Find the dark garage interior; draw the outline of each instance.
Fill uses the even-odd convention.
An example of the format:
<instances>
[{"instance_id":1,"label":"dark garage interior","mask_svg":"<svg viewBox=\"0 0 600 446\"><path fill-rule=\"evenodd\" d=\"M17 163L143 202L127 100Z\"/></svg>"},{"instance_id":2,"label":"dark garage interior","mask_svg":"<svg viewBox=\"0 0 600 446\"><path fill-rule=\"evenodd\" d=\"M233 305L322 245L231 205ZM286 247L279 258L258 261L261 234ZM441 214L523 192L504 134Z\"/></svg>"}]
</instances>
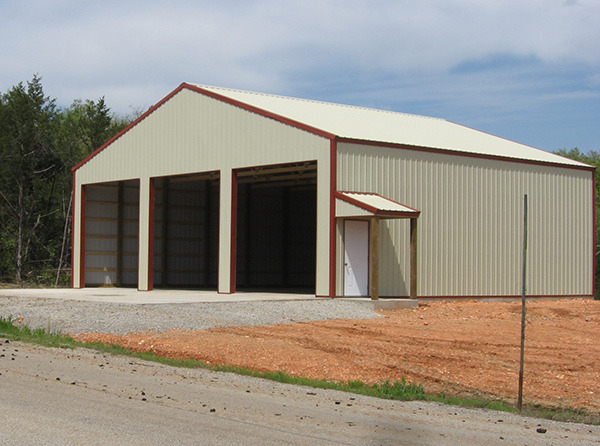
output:
<instances>
[{"instance_id":1,"label":"dark garage interior","mask_svg":"<svg viewBox=\"0 0 600 446\"><path fill-rule=\"evenodd\" d=\"M217 289L218 272L219 196L219 175L215 172L205 174L160 178L154 180L155 193L154 216L153 285L157 288Z\"/></svg>"},{"instance_id":2,"label":"dark garage interior","mask_svg":"<svg viewBox=\"0 0 600 446\"><path fill-rule=\"evenodd\" d=\"M237 204L236 289L315 293L316 257L316 161L275 166L265 166L237 171Z\"/></svg>"}]
</instances>

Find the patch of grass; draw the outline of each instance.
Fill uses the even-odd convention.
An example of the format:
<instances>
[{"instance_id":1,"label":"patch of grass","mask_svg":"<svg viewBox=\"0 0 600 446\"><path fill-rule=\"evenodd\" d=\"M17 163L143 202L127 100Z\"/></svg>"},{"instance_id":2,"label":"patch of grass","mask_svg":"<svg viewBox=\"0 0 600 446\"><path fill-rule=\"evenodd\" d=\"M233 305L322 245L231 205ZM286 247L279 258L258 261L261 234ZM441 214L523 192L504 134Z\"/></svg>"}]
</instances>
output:
<instances>
[{"instance_id":1,"label":"patch of grass","mask_svg":"<svg viewBox=\"0 0 600 446\"><path fill-rule=\"evenodd\" d=\"M56 333L52 333L42 329L30 329L27 325L20 326L10 317L6 318L0 317L0 334L10 339L18 341L28 342L50 347L73 348L81 345L70 337Z\"/></svg>"},{"instance_id":2,"label":"patch of grass","mask_svg":"<svg viewBox=\"0 0 600 446\"><path fill-rule=\"evenodd\" d=\"M400 381L392 382L386 381L379 384L367 384L361 381L339 382L298 377L284 372L262 372L235 366L220 365L214 366L195 359L176 359L160 356L152 352L136 352L121 346L98 343L83 343L75 340L69 336L48 332L42 328L33 330L26 326L15 325L13 318L0 318L0 336L15 340L51 347L70 348L79 347L116 355L128 356L176 367L191 368L200 368L249 376L290 384L341 391L386 399L408 401L416 400L434 402L470 408L481 408L505 412L517 412L516 407L498 399L452 397L444 394L427 394L422 386L406 382L404 376ZM600 425L600 415L583 409L546 407L537 405L524 405L522 415L554 420Z\"/></svg>"},{"instance_id":3,"label":"patch of grass","mask_svg":"<svg viewBox=\"0 0 600 446\"><path fill-rule=\"evenodd\" d=\"M529 406L524 406L522 414L526 416L549 419L556 421L576 422L581 423L595 425L600 425L600 415L591 412L584 409L572 408L550 408L538 405L533 405Z\"/></svg>"}]
</instances>

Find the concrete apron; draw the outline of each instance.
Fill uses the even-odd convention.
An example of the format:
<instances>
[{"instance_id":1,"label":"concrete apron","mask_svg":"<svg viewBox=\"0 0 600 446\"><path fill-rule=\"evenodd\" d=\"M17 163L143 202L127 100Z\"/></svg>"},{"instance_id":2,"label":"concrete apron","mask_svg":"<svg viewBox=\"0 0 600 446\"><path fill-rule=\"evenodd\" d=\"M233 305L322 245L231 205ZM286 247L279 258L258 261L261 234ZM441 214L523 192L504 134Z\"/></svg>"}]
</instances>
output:
<instances>
[{"instance_id":1,"label":"concrete apron","mask_svg":"<svg viewBox=\"0 0 600 446\"><path fill-rule=\"evenodd\" d=\"M239 291L233 294L220 294L215 291L199 290L171 290L161 289L149 291L139 291L133 288L102 287L75 289L64 288L36 289L0 289L0 297L16 297L45 298L97 302L103 302L133 304L155 304L215 302L289 301L298 300L306 301L323 299L310 294L251 292ZM382 299L374 301L369 298L354 297L350 298L336 298L340 300L359 303L375 310L382 309L417 308L419 301L408 299Z\"/></svg>"}]
</instances>

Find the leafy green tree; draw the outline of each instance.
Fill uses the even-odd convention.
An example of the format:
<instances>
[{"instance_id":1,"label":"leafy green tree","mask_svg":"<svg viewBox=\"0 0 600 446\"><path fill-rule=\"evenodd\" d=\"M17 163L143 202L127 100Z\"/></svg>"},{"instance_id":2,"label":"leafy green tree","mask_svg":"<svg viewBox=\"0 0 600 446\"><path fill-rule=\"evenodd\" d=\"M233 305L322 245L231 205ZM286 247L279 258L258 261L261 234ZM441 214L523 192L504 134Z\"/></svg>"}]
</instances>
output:
<instances>
[{"instance_id":1,"label":"leafy green tree","mask_svg":"<svg viewBox=\"0 0 600 446\"><path fill-rule=\"evenodd\" d=\"M39 274L63 267L70 257L70 230L72 178L71 168L130 123L130 118L114 116L106 104L104 98L96 100L75 100L71 106L65 109L56 108L55 101L44 94L40 76L35 76L25 85L21 82L0 96L0 281L12 278L17 282L37 280ZM47 275L44 281L48 282L51 276Z\"/></svg>"},{"instance_id":2,"label":"leafy green tree","mask_svg":"<svg viewBox=\"0 0 600 446\"><path fill-rule=\"evenodd\" d=\"M35 76L25 87L21 82L0 97L0 176L1 180L0 197L2 204L0 212L3 221L2 230L3 249L11 246L13 250L13 270L16 282L21 284L24 265L29 261L39 257L40 252L48 249L43 240L48 233L52 234L51 216L56 212L53 208L53 198L57 172L60 170L60 162L55 155L53 140L53 129L57 113L54 101L45 96L39 77Z\"/></svg>"},{"instance_id":3,"label":"leafy green tree","mask_svg":"<svg viewBox=\"0 0 600 446\"><path fill-rule=\"evenodd\" d=\"M103 97L96 101L76 99L61 115L58 136L58 151L66 166L72 167L100 147L107 141L130 123L128 118L114 115L106 105Z\"/></svg>"}]
</instances>

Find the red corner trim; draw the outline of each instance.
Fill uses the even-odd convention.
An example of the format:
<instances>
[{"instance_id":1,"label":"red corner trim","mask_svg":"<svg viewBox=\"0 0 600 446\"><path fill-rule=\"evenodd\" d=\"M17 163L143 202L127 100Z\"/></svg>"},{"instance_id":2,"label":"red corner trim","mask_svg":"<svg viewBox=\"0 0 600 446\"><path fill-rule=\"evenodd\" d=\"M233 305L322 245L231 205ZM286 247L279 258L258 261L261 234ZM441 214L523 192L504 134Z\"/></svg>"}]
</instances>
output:
<instances>
[{"instance_id":1,"label":"red corner trim","mask_svg":"<svg viewBox=\"0 0 600 446\"><path fill-rule=\"evenodd\" d=\"M72 179L71 212L71 268L70 287L74 289L74 256L75 226L75 222L76 208L78 211L78 207L76 205L76 201L77 197L75 189L76 180L75 176L75 172L72 172Z\"/></svg>"},{"instance_id":2,"label":"red corner trim","mask_svg":"<svg viewBox=\"0 0 600 446\"><path fill-rule=\"evenodd\" d=\"M153 283L154 261L154 218L155 196L155 183L153 178L149 178L149 200L148 235L148 291L153 290Z\"/></svg>"},{"instance_id":3,"label":"red corner trim","mask_svg":"<svg viewBox=\"0 0 600 446\"><path fill-rule=\"evenodd\" d=\"M330 216L329 251L329 297L334 297L336 288L336 230L335 207L335 197L337 186L337 143L335 138L330 139Z\"/></svg>"},{"instance_id":4,"label":"red corner trim","mask_svg":"<svg viewBox=\"0 0 600 446\"><path fill-rule=\"evenodd\" d=\"M81 208L80 213L81 217L80 230L80 267L79 271L80 279L80 288L85 288L85 249L86 227L86 191L85 186L82 185L80 189L81 191Z\"/></svg>"},{"instance_id":5,"label":"red corner trim","mask_svg":"<svg viewBox=\"0 0 600 446\"><path fill-rule=\"evenodd\" d=\"M592 198L593 220L593 243L592 254L593 258L592 265L593 269L592 274L592 294L596 297L596 270L597 260L596 256L597 242L596 223L597 219L596 204L597 197L596 196L596 172L595 168L592 172Z\"/></svg>"},{"instance_id":6,"label":"red corner trim","mask_svg":"<svg viewBox=\"0 0 600 446\"><path fill-rule=\"evenodd\" d=\"M236 275L237 235L237 193L238 195L237 186L237 173L234 169L232 172L231 209L231 230L230 253L230 288L229 293L235 293L236 289Z\"/></svg>"}]
</instances>

